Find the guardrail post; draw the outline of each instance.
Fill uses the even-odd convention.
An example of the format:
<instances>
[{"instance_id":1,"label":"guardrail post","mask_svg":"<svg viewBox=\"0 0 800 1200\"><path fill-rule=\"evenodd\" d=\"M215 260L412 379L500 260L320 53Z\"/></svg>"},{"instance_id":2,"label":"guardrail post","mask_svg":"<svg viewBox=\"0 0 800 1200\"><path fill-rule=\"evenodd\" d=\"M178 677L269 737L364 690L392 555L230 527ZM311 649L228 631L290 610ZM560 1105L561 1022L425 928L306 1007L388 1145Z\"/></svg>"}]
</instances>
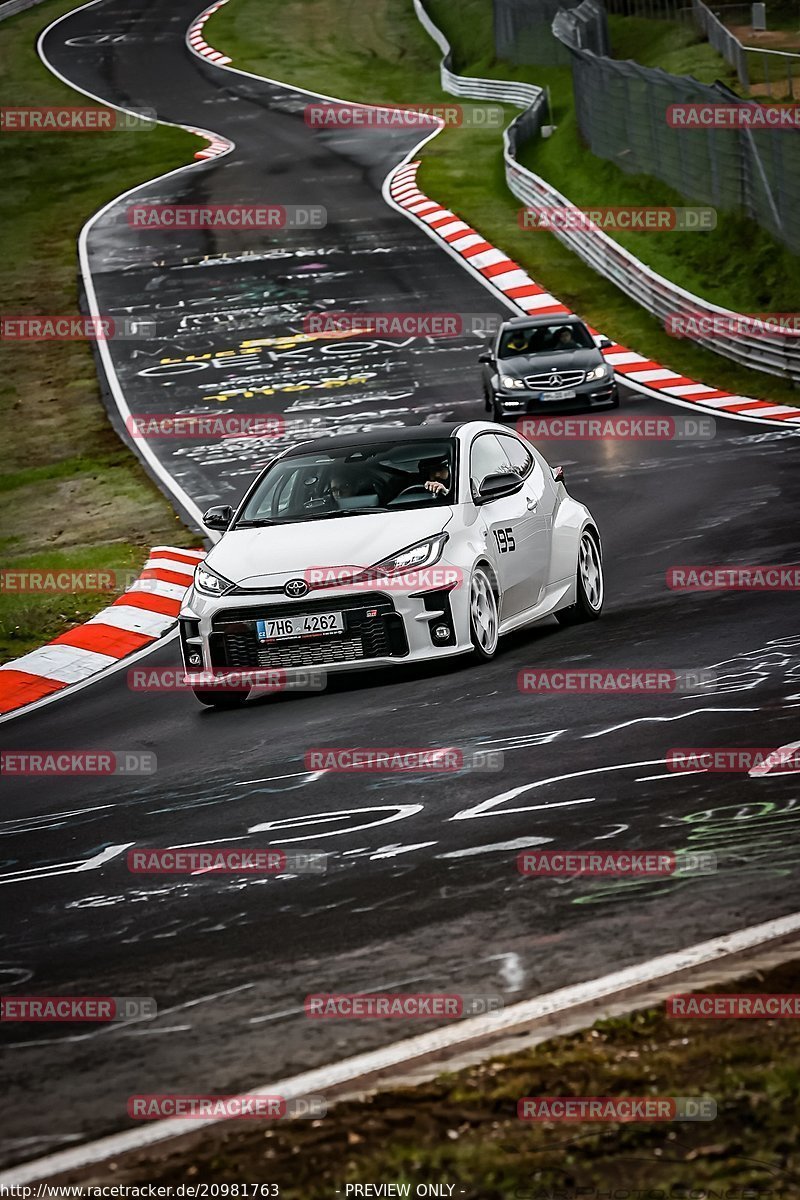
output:
<instances>
[{"instance_id":1,"label":"guardrail post","mask_svg":"<svg viewBox=\"0 0 800 1200\"><path fill-rule=\"evenodd\" d=\"M561 229L553 232L560 241L660 321L670 312L686 315L725 316L735 321L739 314L696 296L654 271L599 228L592 231ZM570 200L519 163L517 155L524 140L539 133L546 112L553 123L550 92L534 85L459 76L443 69L443 90L455 95L497 99L524 109L504 131L504 161L506 182L512 194L529 207L572 207ZM754 142L751 130L734 134L718 133L708 154L719 193L729 169L723 156L728 146L735 143L738 178L737 206L754 216L762 193L771 211L770 226L782 231L787 223L792 235L783 239L795 248L800 240L800 216L796 217L782 185L795 164L800 171L800 151L792 154L793 134L778 143L778 133L771 134L772 168L778 193L778 205ZM794 386L800 386L800 338L771 337L745 331L730 337L697 336L695 340L709 349L751 369L764 370L789 379ZM576 90L585 70L601 72L598 92L608 97L613 87L612 71L626 81L635 70L628 64L625 71L613 60L574 48L569 52L573 65L573 82ZM699 95L735 103L743 102L725 88L710 89L692 80L684 81L674 99L686 101ZM704 136L699 132L686 139L678 135L676 144L683 177L697 177L698 165L693 138ZM421 22L447 58L451 50L446 38L424 12L422 0L415 0L415 9ZM576 113L589 133L598 114L591 106L588 115L576 94ZM652 86L653 73L637 68ZM664 103L656 97L653 103L663 115ZM669 84L671 77L662 72L659 77ZM630 104L623 106L626 118L630 116ZM701 0L693 0L702 15ZM706 130L707 137L713 138L713 130Z\"/></svg>"}]
</instances>

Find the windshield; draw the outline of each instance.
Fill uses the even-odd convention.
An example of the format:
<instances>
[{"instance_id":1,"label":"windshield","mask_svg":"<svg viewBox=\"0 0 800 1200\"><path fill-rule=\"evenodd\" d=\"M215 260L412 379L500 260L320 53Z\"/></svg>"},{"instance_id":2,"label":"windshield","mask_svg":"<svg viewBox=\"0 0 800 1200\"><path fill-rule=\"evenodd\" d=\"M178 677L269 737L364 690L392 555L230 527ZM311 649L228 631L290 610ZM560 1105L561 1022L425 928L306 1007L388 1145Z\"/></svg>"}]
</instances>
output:
<instances>
[{"instance_id":1,"label":"windshield","mask_svg":"<svg viewBox=\"0 0 800 1200\"><path fill-rule=\"evenodd\" d=\"M250 498L236 524L237 528L260 524L277 524L382 511L392 511L454 502L454 442L449 439L432 439L428 441L402 441L339 447L278 460L268 471Z\"/></svg>"},{"instance_id":2,"label":"windshield","mask_svg":"<svg viewBox=\"0 0 800 1200\"><path fill-rule=\"evenodd\" d=\"M501 359L541 354L552 354L553 352L595 348L595 343L585 326L579 323L555 323L549 324L541 324L515 328L504 332L501 337L499 355Z\"/></svg>"}]
</instances>

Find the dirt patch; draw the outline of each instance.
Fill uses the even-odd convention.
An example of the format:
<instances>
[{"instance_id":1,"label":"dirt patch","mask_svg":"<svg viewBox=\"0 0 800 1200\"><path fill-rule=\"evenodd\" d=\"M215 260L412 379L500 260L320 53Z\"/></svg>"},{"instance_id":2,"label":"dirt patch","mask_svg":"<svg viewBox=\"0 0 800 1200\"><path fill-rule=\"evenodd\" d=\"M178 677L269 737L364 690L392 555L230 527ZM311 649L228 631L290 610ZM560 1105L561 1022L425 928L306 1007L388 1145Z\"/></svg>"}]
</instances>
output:
<instances>
[{"instance_id":1,"label":"dirt patch","mask_svg":"<svg viewBox=\"0 0 800 1200\"><path fill-rule=\"evenodd\" d=\"M730 31L747 47L764 48L779 50L796 50L800 53L800 28L796 31L780 30L755 31L751 26L729 26Z\"/></svg>"},{"instance_id":2,"label":"dirt patch","mask_svg":"<svg viewBox=\"0 0 800 1200\"><path fill-rule=\"evenodd\" d=\"M5 545L13 544L14 557L54 550L65 550L84 546L95 549L99 534L106 547L115 543L132 543L141 545L144 554L151 545L175 542L184 545L197 545L199 539L186 531L175 516L171 515L161 496L143 479L139 481L120 469L117 477L114 472L38 482L14 490L14 503L23 505L26 515L25 523L16 523L14 514L5 509L0 517L0 537Z\"/></svg>"}]
</instances>

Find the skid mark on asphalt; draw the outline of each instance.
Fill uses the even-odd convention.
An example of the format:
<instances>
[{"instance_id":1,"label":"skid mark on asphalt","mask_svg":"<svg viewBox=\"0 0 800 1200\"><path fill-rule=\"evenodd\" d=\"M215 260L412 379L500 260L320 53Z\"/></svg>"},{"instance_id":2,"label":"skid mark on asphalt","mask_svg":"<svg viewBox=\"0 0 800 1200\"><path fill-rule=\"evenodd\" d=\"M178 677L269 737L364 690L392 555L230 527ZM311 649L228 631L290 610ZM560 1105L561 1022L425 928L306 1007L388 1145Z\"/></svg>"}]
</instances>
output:
<instances>
[{"instance_id":1,"label":"skid mark on asphalt","mask_svg":"<svg viewBox=\"0 0 800 1200\"><path fill-rule=\"evenodd\" d=\"M88 858L7 872L0 875L0 885L27 882L96 870L121 854L135 844L131 842L119 845L109 846Z\"/></svg>"},{"instance_id":2,"label":"skid mark on asphalt","mask_svg":"<svg viewBox=\"0 0 800 1200\"><path fill-rule=\"evenodd\" d=\"M170 1006L159 1009L157 1017L142 1016L123 1021L106 1024L81 1034L69 1035L58 1038L48 1038L8 1043L4 1043L4 1049L17 1049L31 1046L69 1044L91 1041L104 1035L117 1034L133 1026L137 1026L147 1021L159 1020L164 1016L214 1002L223 998L252 989L256 984L249 982L232 988L221 990Z\"/></svg>"},{"instance_id":3,"label":"skid mark on asphalt","mask_svg":"<svg viewBox=\"0 0 800 1200\"><path fill-rule=\"evenodd\" d=\"M115 805L105 804L71 811L21 818L12 819L0 822L0 837L13 835L30 831L60 828L71 823L70 818L77 818L82 821L89 814L112 809Z\"/></svg>"},{"instance_id":4,"label":"skid mark on asphalt","mask_svg":"<svg viewBox=\"0 0 800 1200\"><path fill-rule=\"evenodd\" d=\"M382 982L359 989L349 994L360 996L365 996L394 989L403 986L424 981L433 977L430 973L425 973ZM247 1018L245 1023L251 1025L277 1021L305 1013L305 1004L292 1007Z\"/></svg>"},{"instance_id":5,"label":"skid mark on asphalt","mask_svg":"<svg viewBox=\"0 0 800 1200\"><path fill-rule=\"evenodd\" d=\"M590 740L606 736L637 725L648 724L673 723L694 716L718 713L755 713L759 711L759 707L733 707L727 708L713 707L702 709L694 709L681 713L672 715L648 716L633 718L619 722L595 732L582 735L582 740Z\"/></svg>"},{"instance_id":6,"label":"skid mark on asphalt","mask_svg":"<svg viewBox=\"0 0 800 1200\"><path fill-rule=\"evenodd\" d=\"M492 843L478 846L469 847L453 851L448 851L435 856L440 859L455 859L502 851L512 851L518 849L523 849L553 841L553 837L522 837L508 841Z\"/></svg>"}]
</instances>

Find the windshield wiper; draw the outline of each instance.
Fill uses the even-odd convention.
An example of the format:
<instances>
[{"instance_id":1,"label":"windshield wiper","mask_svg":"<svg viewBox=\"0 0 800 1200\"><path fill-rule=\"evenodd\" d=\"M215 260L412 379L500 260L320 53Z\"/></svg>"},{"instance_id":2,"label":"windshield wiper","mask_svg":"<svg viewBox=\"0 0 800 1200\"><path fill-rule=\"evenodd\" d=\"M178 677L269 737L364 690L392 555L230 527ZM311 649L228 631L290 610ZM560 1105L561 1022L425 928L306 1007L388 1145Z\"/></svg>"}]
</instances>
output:
<instances>
[{"instance_id":1,"label":"windshield wiper","mask_svg":"<svg viewBox=\"0 0 800 1200\"><path fill-rule=\"evenodd\" d=\"M374 507L367 509L357 509L341 510L318 514L318 518L333 518L359 516L390 511L387 507ZM314 517L309 519L318 519Z\"/></svg>"},{"instance_id":2,"label":"windshield wiper","mask_svg":"<svg viewBox=\"0 0 800 1200\"><path fill-rule=\"evenodd\" d=\"M271 526L281 523L271 519L256 519L252 520L243 520L238 522L235 527L236 529L252 527L260 527Z\"/></svg>"}]
</instances>

